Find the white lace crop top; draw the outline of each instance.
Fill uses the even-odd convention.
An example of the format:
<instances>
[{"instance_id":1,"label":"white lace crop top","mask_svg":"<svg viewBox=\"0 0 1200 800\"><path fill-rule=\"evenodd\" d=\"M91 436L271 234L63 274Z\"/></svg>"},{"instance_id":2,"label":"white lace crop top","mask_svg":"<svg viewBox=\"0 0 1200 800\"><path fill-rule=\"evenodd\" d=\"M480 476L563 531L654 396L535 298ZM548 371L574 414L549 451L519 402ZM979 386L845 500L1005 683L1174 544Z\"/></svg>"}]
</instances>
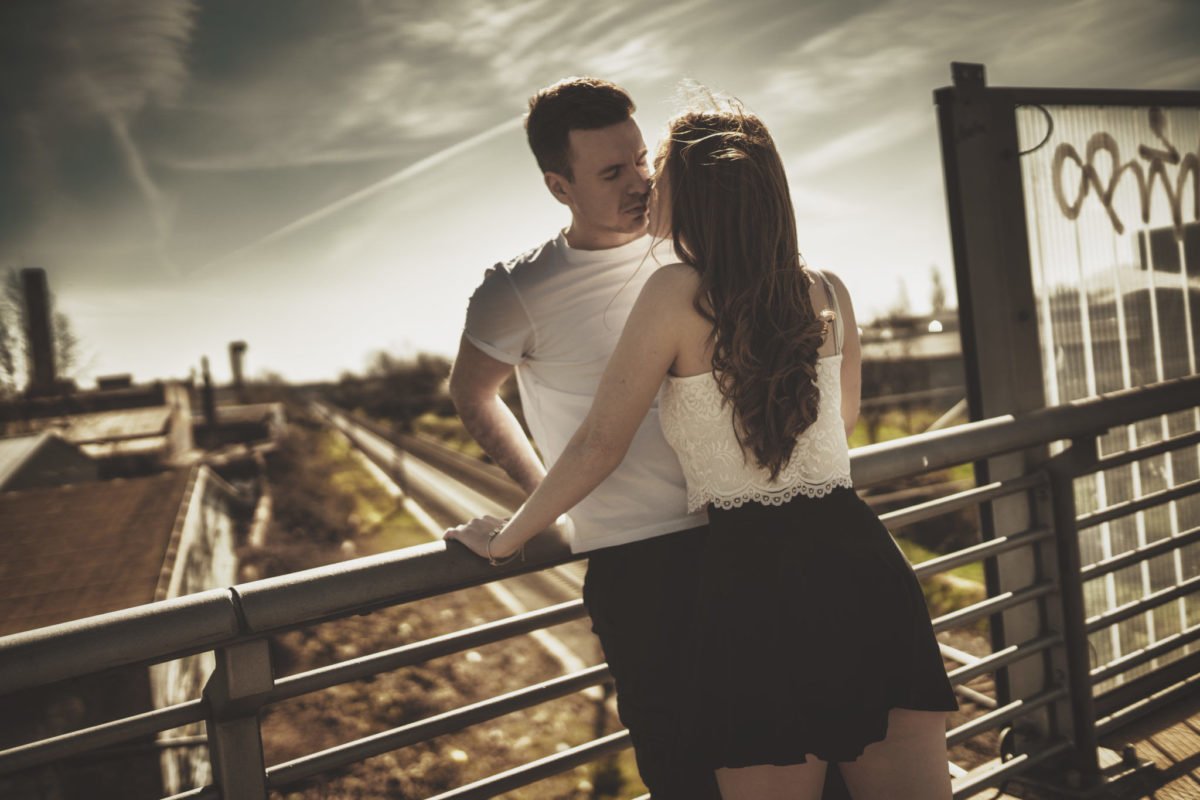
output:
<instances>
[{"instance_id":1,"label":"white lace crop top","mask_svg":"<svg viewBox=\"0 0 1200 800\"><path fill-rule=\"evenodd\" d=\"M732 407L726 404L712 373L683 377L668 376L661 391L659 406L660 420L665 438L677 453L686 479L688 512L693 512L710 504L725 509L742 506L748 501L779 506L797 496L822 497L837 487L852 487L849 451L841 413L841 314L834 320L835 354L817 359L816 382L820 393L817 419L798 438L790 460L774 481L751 455L744 454L734 431ZM828 280L821 276L837 315L836 297Z\"/></svg>"}]
</instances>

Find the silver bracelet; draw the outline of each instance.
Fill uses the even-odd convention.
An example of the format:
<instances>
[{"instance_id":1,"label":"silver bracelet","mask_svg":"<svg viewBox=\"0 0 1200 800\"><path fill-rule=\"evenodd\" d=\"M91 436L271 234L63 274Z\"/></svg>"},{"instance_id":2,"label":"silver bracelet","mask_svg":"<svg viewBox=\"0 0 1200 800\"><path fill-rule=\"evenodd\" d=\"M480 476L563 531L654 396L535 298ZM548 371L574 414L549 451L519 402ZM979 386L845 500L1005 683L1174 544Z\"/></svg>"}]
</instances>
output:
<instances>
[{"instance_id":1,"label":"silver bracelet","mask_svg":"<svg viewBox=\"0 0 1200 800\"><path fill-rule=\"evenodd\" d=\"M491 550L493 541L500 533L509 520L505 520L497 526L489 533L487 543L487 553L489 564L493 566L499 566L510 562L520 556L521 560L524 560L524 544L515 552L501 560L497 560L492 554Z\"/></svg>"}]
</instances>

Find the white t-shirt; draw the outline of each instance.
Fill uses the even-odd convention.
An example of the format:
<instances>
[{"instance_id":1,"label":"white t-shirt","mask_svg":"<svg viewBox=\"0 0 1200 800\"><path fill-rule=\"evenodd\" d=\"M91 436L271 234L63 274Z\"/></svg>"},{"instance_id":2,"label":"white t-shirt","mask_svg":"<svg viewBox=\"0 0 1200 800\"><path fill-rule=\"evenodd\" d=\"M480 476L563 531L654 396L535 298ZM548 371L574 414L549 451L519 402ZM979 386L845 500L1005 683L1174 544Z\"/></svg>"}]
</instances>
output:
<instances>
[{"instance_id":1,"label":"white t-shirt","mask_svg":"<svg viewBox=\"0 0 1200 800\"><path fill-rule=\"evenodd\" d=\"M617 248L591 251L572 249L561 235L511 261L490 268L469 302L465 328L466 338L487 355L515 367L525 418L548 468L554 464L589 411L603 373L635 301L648 277L662 264L675 262L668 247L659 250L657 259L648 252L650 240L644 237ZM678 458L661 433L657 398L638 429L623 462L590 495L570 510L572 551L578 553L632 542L706 524L706 513L687 513L686 484Z\"/></svg>"}]
</instances>

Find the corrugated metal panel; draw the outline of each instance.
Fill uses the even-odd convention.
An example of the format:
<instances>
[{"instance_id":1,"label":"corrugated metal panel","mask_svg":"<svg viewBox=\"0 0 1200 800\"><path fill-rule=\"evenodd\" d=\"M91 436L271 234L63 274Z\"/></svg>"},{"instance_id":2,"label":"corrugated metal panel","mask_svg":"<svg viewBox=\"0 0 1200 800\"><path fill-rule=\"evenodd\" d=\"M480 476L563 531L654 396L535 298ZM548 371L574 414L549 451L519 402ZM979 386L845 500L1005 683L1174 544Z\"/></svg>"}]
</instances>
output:
<instances>
[{"instance_id":1,"label":"corrugated metal panel","mask_svg":"<svg viewBox=\"0 0 1200 800\"><path fill-rule=\"evenodd\" d=\"M1029 105L1017 109L1032 275L1037 300L1046 398L1051 405L1198 372L1200 331L1200 109ZM1076 497L1081 514L1200 478L1200 455L1195 447L1077 481ZM1084 565L1200 526L1200 497L1193 497L1079 532ZM1194 546L1085 584L1085 598L1089 617L1200 573L1200 547ZM1092 636L1094 664L1102 664L1200 622L1200 598L1190 596ZM1099 442L1102 455L1200 429L1200 411L1191 410L1112 431Z\"/></svg>"}]
</instances>

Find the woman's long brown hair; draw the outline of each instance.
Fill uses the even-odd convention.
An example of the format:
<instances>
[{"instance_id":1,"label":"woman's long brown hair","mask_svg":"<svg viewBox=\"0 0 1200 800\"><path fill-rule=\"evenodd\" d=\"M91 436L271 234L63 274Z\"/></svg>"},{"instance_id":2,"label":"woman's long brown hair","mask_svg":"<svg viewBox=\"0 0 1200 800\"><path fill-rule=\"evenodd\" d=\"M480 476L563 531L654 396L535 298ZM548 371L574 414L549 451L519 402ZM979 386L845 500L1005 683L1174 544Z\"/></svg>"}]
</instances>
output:
<instances>
[{"instance_id":1,"label":"woman's long brown hair","mask_svg":"<svg viewBox=\"0 0 1200 800\"><path fill-rule=\"evenodd\" d=\"M693 306L714 325L713 372L725 400L733 405L735 432L741 445L775 479L790 460L798 436L816 420L820 400L815 364L832 312L815 313L808 295L812 280L798 251L794 211L783 166L772 139L764 124L755 115L736 107L728 110L687 112L673 119L657 158L656 173L665 174L670 207L671 235L679 258L700 273L700 283Z\"/></svg>"}]
</instances>

